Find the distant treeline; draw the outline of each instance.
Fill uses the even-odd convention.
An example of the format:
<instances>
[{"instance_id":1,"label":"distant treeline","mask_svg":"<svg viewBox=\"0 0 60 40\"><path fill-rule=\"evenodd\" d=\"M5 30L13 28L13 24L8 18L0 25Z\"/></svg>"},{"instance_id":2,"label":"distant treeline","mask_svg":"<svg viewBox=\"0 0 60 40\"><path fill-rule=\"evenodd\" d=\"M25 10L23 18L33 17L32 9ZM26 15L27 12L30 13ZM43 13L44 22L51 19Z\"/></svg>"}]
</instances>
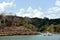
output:
<instances>
[{"instance_id":1,"label":"distant treeline","mask_svg":"<svg viewBox=\"0 0 60 40\"><path fill-rule=\"evenodd\" d=\"M28 28L32 28L32 29L36 28L37 31L44 32L48 31L51 32L59 32L60 34L60 18L56 19L50 19L46 17L42 18L44 19L40 18L36 18L38 17L33 18L25 17L21 17L14 15L2 15L1 13L0 18L0 26L24 26Z\"/></svg>"}]
</instances>

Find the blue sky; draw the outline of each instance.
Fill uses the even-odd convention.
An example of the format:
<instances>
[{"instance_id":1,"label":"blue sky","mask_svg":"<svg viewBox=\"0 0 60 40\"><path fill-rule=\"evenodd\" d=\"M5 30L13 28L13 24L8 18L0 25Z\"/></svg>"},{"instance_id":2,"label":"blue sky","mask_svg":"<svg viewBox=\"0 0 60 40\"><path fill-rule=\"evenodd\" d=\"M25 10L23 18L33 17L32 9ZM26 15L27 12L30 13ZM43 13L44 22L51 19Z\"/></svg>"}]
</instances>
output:
<instances>
[{"instance_id":1,"label":"blue sky","mask_svg":"<svg viewBox=\"0 0 60 40\"><path fill-rule=\"evenodd\" d=\"M18 10L20 8L25 8L26 9L31 6L33 9L36 8L40 7L44 10L46 10L50 7L54 6L55 0L18 0L17 2L17 0L14 2L18 5L16 6Z\"/></svg>"},{"instance_id":2,"label":"blue sky","mask_svg":"<svg viewBox=\"0 0 60 40\"><path fill-rule=\"evenodd\" d=\"M28 8L30 6L34 8L40 7L45 9L46 8L54 6L54 4L55 0L20 0L16 1L18 0L14 1L16 2L18 8L23 8L21 7L26 8Z\"/></svg>"},{"instance_id":3,"label":"blue sky","mask_svg":"<svg viewBox=\"0 0 60 40\"><path fill-rule=\"evenodd\" d=\"M45 17L52 18L60 18L60 0L0 0L0 9L1 11L0 12L11 12L17 15L18 16L22 16L22 17L26 16L31 17L37 17L41 18Z\"/></svg>"}]
</instances>

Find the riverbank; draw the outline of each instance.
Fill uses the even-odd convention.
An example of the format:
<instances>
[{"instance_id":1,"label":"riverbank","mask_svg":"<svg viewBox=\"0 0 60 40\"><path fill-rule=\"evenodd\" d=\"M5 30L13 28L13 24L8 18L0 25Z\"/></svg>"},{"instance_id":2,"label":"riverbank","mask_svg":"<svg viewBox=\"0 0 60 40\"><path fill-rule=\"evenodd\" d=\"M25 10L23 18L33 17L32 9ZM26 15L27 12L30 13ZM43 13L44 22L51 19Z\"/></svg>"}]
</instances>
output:
<instances>
[{"instance_id":1,"label":"riverbank","mask_svg":"<svg viewBox=\"0 0 60 40\"><path fill-rule=\"evenodd\" d=\"M13 26L14 27L10 26L12 27L0 27L0 36L4 36L8 35L6 36L11 35L35 35L39 33L36 31L37 30L27 28L22 26L17 26L19 27Z\"/></svg>"}]
</instances>

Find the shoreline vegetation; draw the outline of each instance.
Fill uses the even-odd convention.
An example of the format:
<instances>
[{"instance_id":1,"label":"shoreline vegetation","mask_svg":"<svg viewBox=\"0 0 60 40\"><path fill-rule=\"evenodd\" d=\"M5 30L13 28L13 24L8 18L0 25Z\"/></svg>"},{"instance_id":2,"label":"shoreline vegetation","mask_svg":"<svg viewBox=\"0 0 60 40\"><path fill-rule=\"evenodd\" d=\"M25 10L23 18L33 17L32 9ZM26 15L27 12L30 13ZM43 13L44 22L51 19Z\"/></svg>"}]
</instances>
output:
<instances>
[{"instance_id":1,"label":"shoreline vegetation","mask_svg":"<svg viewBox=\"0 0 60 40\"><path fill-rule=\"evenodd\" d=\"M50 19L46 17L42 18L36 18L38 17L33 18L25 17L21 17L14 15L5 15L4 13L2 14L1 12L0 17L0 34L1 36L8 35L6 36L11 35L33 35L40 34L37 32L47 32L47 31L51 33L60 33L60 18L56 19Z\"/></svg>"}]
</instances>

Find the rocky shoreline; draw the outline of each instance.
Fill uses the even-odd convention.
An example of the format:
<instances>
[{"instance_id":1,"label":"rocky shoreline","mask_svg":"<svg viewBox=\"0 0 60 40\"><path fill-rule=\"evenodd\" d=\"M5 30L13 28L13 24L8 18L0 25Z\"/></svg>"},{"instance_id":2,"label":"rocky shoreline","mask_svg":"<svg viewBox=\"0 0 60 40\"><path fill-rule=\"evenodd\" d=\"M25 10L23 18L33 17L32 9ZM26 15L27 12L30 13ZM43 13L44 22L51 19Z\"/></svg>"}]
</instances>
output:
<instances>
[{"instance_id":1,"label":"rocky shoreline","mask_svg":"<svg viewBox=\"0 0 60 40\"><path fill-rule=\"evenodd\" d=\"M35 35L39 33L35 30L23 27L24 26L19 26L21 27L0 27L0 36L4 36L13 35Z\"/></svg>"}]
</instances>

